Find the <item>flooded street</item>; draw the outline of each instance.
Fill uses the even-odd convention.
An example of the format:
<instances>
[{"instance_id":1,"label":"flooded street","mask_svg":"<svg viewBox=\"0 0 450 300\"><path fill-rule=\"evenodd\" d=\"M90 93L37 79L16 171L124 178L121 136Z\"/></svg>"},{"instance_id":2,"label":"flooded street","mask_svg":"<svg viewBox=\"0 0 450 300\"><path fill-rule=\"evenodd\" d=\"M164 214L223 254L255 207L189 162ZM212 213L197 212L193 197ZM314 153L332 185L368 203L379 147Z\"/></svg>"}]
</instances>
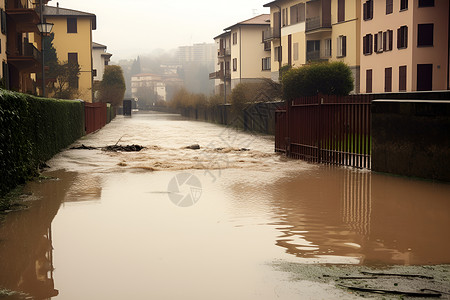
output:
<instances>
[{"instance_id":1,"label":"flooded street","mask_svg":"<svg viewBox=\"0 0 450 300\"><path fill-rule=\"evenodd\" d=\"M96 147L137 144L147 147L139 152L106 152L100 149L87 150L70 149L60 153L47 163L51 167L44 174L48 179L27 184L29 209L10 213L0 228L0 287L26 292L38 299L231 299L349 299L356 296L327 284L290 280L290 274L276 269L272 264L282 262L314 264L348 264L368 266L437 264L450 264L450 185L388 176L365 171L311 164L286 158L273 152L273 138L234 131L226 127L183 119L179 116L159 113L139 113L130 118L119 117L100 131L83 138L75 144ZM185 147L195 144L201 147L196 150Z\"/></svg>"}]
</instances>

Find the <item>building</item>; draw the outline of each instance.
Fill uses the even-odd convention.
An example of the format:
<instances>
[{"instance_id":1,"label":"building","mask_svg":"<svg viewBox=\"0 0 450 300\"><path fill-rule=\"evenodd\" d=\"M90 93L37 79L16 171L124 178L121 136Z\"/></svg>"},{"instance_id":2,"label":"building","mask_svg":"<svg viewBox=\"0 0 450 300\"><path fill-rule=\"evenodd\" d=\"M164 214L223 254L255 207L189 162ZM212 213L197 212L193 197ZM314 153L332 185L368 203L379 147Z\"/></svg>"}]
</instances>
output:
<instances>
[{"instance_id":1,"label":"building","mask_svg":"<svg viewBox=\"0 0 450 300\"><path fill-rule=\"evenodd\" d=\"M92 45L92 31L96 29L96 15L89 13L68 9L58 7L45 6L44 15L46 21L54 24L52 32L54 33L53 47L55 47L59 61L63 62L65 61L78 63L81 69L79 77L77 82L70 83L79 90L78 98L89 102L93 102L93 68Z\"/></svg>"},{"instance_id":2,"label":"building","mask_svg":"<svg viewBox=\"0 0 450 300\"><path fill-rule=\"evenodd\" d=\"M132 97L137 99L147 97L151 97L152 94L156 96L155 99L151 99L154 103L156 100L160 100L167 101L166 94L166 88L163 76L155 74L145 73L138 74L133 75L131 79Z\"/></svg>"},{"instance_id":3,"label":"building","mask_svg":"<svg viewBox=\"0 0 450 300\"><path fill-rule=\"evenodd\" d=\"M182 46L178 47L176 55L177 56L178 64L182 64L190 62L199 63L207 65L214 61L215 51L215 45L212 43L198 43L200 44L195 44L191 46Z\"/></svg>"},{"instance_id":4,"label":"building","mask_svg":"<svg viewBox=\"0 0 450 300\"><path fill-rule=\"evenodd\" d=\"M110 62L110 58L112 54L106 52L107 48L107 46L97 43L93 42L92 45L93 68L93 77L94 83L102 81L105 68L109 63Z\"/></svg>"},{"instance_id":5,"label":"building","mask_svg":"<svg viewBox=\"0 0 450 300\"><path fill-rule=\"evenodd\" d=\"M314 1L298 0L277 0L263 5L270 8L271 27L264 34L264 41L270 43L271 51L271 79L279 81L279 70L284 66L298 67L305 64L316 61L343 61L351 68L355 83L355 92L359 93L360 57L359 53L360 43L360 0L318 0Z\"/></svg>"},{"instance_id":6,"label":"building","mask_svg":"<svg viewBox=\"0 0 450 300\"><path fill-rule=\"evenodd\" d=\"M263 14L228 27L223 30L226 32L220 35L215 38L217 50L217 64L214 73L210 73L210 79L215 79L215 91L221 93L224 83L230 82L230 89L233 89L237 84L247 82L258 82L263 78L270 78L270 72L271 68L270 63L270 48L263 40L263 32L267 30L270 26L270 16L267 14Z\"/></svg>"},{"instance_id":7,"label":"building","mask_svg":"<svg viewBox=\"0 0 450 300\"><path fill-rule=\"evenodd\" d=\"M442 90L449 89L449 1L431 0L388 0L382 1L364 0L361 7L361 34L360 41L363 47L360 51L361 63L361 78L362 92L366 93L416 91Z\"/></svg>"},{"instance_id":8,"label":"building","mask_svg":"<svg viewBox=\"0 0 450 300\"><path fill-rule=\"evenodd\" d=\"M37 74L42 73L41 40L41 35L36 25L41 22L39 13L41 5L47 4L48 0L37 1L23 0L10 0L8 1L1 1L0 5L1 23L0 46L0 56L2 61L1 76L3 80L3 84L6 88L25 93L37 94L39 89L37 82Z\"/></svg>"},{"instance_id":9,"label":"building","mask_svg":"<svg viewBox=\"0 0 450 300\"><path fill-rule=\"evenodd\" d=\"M215 72L209 74L209 78L214 80L214 91L216 95L222 95L231 93L231 67L230 69L231 61L231 33L228 31L214 38L216 46L217 51L215 57Z\"/></svg>"}]
</instances>

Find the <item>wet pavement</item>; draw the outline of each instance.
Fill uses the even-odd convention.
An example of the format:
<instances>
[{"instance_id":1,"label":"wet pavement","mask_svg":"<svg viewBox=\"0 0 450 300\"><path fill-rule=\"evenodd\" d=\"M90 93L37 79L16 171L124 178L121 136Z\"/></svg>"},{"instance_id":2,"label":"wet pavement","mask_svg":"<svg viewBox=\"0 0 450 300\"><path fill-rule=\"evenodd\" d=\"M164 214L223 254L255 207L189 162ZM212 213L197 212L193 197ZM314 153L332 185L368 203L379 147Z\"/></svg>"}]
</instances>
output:
<instances>
[{"instance_id":1,"label":"wet pavement","mask_svg":"<svg viewBox=\"0 0 450 300\"><path fill-rule=\"evenodd\" d=\"M26 292L38 299L226 299L347 299L356 296L329 284L304 280L292 280L291 274L273 266L280 263L345 264L364 266L450 264L450 185L376 174L367 171L311 164L286 158L273 152L273 138L240 132L219 125L185 120L179 116L157 113L141 113L129 118L119 117L100 131L83 138L75 144L97 147L138 144L147 147L139 152L105 152L100 149L63 151L48 162L51 167L44 175L50 178L27 185L29 209L9 214L0 229L0 287ZM184 148L194 144L201 145L197 150Z\"/></svg>"}]
</instances>

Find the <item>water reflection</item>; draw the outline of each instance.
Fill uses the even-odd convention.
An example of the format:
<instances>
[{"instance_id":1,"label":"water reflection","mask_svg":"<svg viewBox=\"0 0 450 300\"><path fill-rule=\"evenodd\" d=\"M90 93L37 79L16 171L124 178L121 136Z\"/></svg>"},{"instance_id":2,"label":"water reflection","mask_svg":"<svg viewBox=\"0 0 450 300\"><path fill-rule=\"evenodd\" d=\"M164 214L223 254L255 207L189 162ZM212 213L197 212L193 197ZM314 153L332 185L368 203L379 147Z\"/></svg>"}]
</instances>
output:
<instances>
[{"instance_id":1,"label":"water reflection","mask_svg":"<svg viewBox=\"0 0 450 300\"><path fill-rule=\"evenodd\" d=\"M347 169L322 166L314 171L299 173L277 181L273 186L269 185L267 189L271 191L276 213L279 217L279 221L272 223L282 233L276 241L277 245L286 248L286 252L313 262L334 263L353 263L369 265L380 264L427 264L448 263L450 217L447 213L450 209L449 197L450 193L450 186L381 175Z\"/></svg>"},{"instance_id":2,"label":"water reflection","mask_svg":"<svg viewBox=\"0 0 450 300\"><path fill-rule=\"evenodd\" d=\"M59 294L54 285L53 273L54 269L53 262L52 229L51 224L61 204L65 200L72 201L77 198L74 189L76 180L80 178L77 173L60 170L45 175L55 178L38 182L32 182L27 186L27 190L32 192L32 200L28 209L10 213L0 227L0 287L32 295L34 299L48 299ZM72 196L67 199L67 195Z\"/></svg>"}]
</instances>

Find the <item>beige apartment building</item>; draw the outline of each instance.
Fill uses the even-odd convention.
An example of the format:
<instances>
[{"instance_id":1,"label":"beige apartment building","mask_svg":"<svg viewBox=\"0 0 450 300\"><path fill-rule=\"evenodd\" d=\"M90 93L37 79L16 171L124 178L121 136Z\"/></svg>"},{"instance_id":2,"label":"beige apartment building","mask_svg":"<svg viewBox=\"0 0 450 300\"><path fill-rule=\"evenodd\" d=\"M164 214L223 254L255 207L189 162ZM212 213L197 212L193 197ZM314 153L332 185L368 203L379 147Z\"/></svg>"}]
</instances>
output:
<instances>
[{"instance_id":1,"label":"beige apartment building","mask_svg":"<svg viewBox=\"0 0 450 300\"><path fill-rule=\"evenodd\" d=\"M360 40L362 47L360 55L361 65L361 92L366 93L416 91L441 90L448 89L449 81L448 77L449 47L448 41L449 37L449 0L364 0L361 6L361 35Z\"/></svg>"},{"instance_id":2,"label":"beige apartment building","mask_svg":"<svg viewBox=\"0 0 450 300\"><path fill-rule=\"evenodd\" d=\"M355 92L359 93L359 66L360 57L359 53L360 43L360 0L318 0L314 1L300 0L277 0L263 5L270 8L271 26L264 36L264 40L271 42L272 56L272 80L279 80L279 69L286 65L297 67L315 61L343 61L351 68L355 82Z\"/></svg>"},{"instance_id":3,"label":"beige apartment building","mask_svg":"<svg viewBox=\"0 0 450 300\"><path fill-rule=\"evenodd\" d=\"M209 78L215 80L214 87L214 91L216 95L226 95L231 93L231 33L228 31L214 38L216 46L217 52L214 61L215 68L215 72L209 74Z\"/></svg>"},{"instance_id":4,"label":"beige apartment building","mask_svg":"<svg viewBox=\"0 0 450 300\"><path fill-rule=\"evenodd\" d=\"M231 26L224 29L225 33L216 37L215 40L218 48L217 51L218 59L215 73L210 74L210 79L216 79L216 85L215 90L221 92L220 85L229 80L230 87L231 91L237 84L245 82L257 82L264 78L271 78L271 69L270 46L263 41L263 34L270 26L270 18L269 14L263 14Z\"/></svg>"}]
</instances>

